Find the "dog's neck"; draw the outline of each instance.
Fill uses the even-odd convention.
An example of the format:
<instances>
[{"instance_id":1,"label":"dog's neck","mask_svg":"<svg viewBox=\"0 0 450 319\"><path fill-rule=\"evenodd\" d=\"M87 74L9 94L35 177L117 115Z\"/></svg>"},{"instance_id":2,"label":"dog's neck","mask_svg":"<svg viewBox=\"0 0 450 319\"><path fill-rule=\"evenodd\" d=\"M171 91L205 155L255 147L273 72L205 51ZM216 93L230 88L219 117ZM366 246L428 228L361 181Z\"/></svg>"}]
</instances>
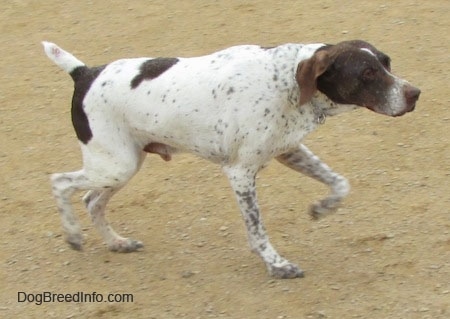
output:
<instances>
[{"instance_id":1,"label":"dog's neck","mask_svg":"<svg viewBox=\"0 0 450 319\"><path fill-rule=\"evenodd\" d=\"M330 99L324 94L318 91L314 96L310 103L313 107L313 111L316 116L316 124L324 124L326 117L335 115L356 109L359 107L357 105L353 105L339 104L334 102Z\"/></svg>"}]
</instances>

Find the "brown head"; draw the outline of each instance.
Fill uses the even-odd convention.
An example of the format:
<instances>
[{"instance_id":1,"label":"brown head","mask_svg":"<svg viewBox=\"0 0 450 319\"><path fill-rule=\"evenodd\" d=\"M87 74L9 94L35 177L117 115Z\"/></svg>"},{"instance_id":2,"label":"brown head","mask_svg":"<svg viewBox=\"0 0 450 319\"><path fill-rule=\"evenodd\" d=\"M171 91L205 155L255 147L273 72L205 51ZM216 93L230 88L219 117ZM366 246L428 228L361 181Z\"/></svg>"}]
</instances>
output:
<instances>
[{"instance_id":1,"label":"brown head","mask_svg":"<svg viewBox=\"0 0 450 319\"><path fill-rule=\"evenodd\" d=\"M321 92L334 102L340 104L348 104L361 106L382 114L393 116L399 116L413 110L420 94L420 90L412 86L405 80L399 78L392 74L390 68L390 58L370 44L359 40L341 42L335 45L326 45L317 50L312 57L299 63L297 70L296 77L300 90L300 105L309 102L317 91Z\"/></svg>"}]
</instances>

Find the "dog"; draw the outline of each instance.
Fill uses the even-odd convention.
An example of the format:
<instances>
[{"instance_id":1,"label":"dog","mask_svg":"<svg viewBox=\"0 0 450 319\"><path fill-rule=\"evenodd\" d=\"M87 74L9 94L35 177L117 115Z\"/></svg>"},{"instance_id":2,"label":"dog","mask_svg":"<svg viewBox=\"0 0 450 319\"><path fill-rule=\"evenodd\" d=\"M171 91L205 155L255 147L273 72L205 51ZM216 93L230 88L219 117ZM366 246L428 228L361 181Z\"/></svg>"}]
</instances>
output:
<instances>
[{"instance_id":1,"label":"dog","mask_svg":"<svg viewBox=\"0 0 450 319\"><path fill-rule=\"evenodd\" d=\"M350 189L347 179L336 173L302 144L302 139L331 116L350 110L365 108L378 113L394 117L413 111L421 91L391 72L389 56L365 41L355 40L333 44L287 44L271 47L252 45L235 46L205 56L186 58L142 58L122 59L99 67L89 67L72 55L53 43L42 41L47 56L58 66L71 75L75 85L72 103L72 121L83 155L83 168L79 171L52 174L51 179L52 189L67 237L67 242L75 249L82 249L82 237L80 225L71 208L71 196L76 190L88 191L83 199L94 224L112 251L131 252L143 247L142 242L118 235L105 218L105 207L112 196L127 183L138 170L148 153L158 154L167 162L176 152L190 152L220 165L228 178L235 195L246 226L250 248L261 257L271 275L277 278L303 277L304 273L300 267L279 255L269 240L262 222L256 194L255 176L273 158L290 168L313 178L329 186L331 191L327 197L312 205L310 213L315 219L334 211Z\"/></svg>"}]
</instances>

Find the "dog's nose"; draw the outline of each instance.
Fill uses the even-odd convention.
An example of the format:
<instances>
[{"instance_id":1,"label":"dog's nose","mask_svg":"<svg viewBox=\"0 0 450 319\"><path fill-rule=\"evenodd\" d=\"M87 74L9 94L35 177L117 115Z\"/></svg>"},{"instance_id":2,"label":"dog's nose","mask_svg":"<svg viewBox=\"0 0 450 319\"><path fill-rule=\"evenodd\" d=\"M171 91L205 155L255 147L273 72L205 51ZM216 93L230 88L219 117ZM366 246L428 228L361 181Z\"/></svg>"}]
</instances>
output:
<instances>
[{"instance_id":1,"label":"dog's nose","mask_svg":"<svg viewBox=\"0 0 450 319\"><path fill-rule=\"evenodd\" d=\"M407 85L404 89L404 94L406 102L406 111L409 112L413 111L415 109L416 103L419 97L421 92L420 89L410 85Z\"/></svg>"},{"instance_id":2,"label":"dog's nose","mask_svg":"<svg viewBox=\"0 0 450 319\"><path fill-rule=\"evenodd\" d=\"M413 104L417 101L419 97L421 92L420 89L417 88L412 86L407 86L404 91L405 97L408 104L408 105Z\"/></svg>"}]
</instances>

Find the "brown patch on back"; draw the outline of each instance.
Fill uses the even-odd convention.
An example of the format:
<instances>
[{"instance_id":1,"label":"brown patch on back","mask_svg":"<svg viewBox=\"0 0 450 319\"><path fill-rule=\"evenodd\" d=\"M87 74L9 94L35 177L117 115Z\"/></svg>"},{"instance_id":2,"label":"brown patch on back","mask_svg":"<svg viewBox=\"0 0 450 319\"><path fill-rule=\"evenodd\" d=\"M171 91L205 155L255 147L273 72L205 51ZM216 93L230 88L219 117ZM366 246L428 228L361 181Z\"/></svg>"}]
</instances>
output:
<instances>
[{"instance_id":1,"label":"brown patch on back","mask_svg":"<svg viewBox=\"0 0 450 319\"><path fill-rule=\"evenodd\" d=\"M150 59L143 63L140 68L140 73L135 76L131 82L131 88L134 89L140 85L143 80L150 80L156 78L169 69L180 60L176 58L156 58L154 59Z\"/></svg>"}]
</instances>

